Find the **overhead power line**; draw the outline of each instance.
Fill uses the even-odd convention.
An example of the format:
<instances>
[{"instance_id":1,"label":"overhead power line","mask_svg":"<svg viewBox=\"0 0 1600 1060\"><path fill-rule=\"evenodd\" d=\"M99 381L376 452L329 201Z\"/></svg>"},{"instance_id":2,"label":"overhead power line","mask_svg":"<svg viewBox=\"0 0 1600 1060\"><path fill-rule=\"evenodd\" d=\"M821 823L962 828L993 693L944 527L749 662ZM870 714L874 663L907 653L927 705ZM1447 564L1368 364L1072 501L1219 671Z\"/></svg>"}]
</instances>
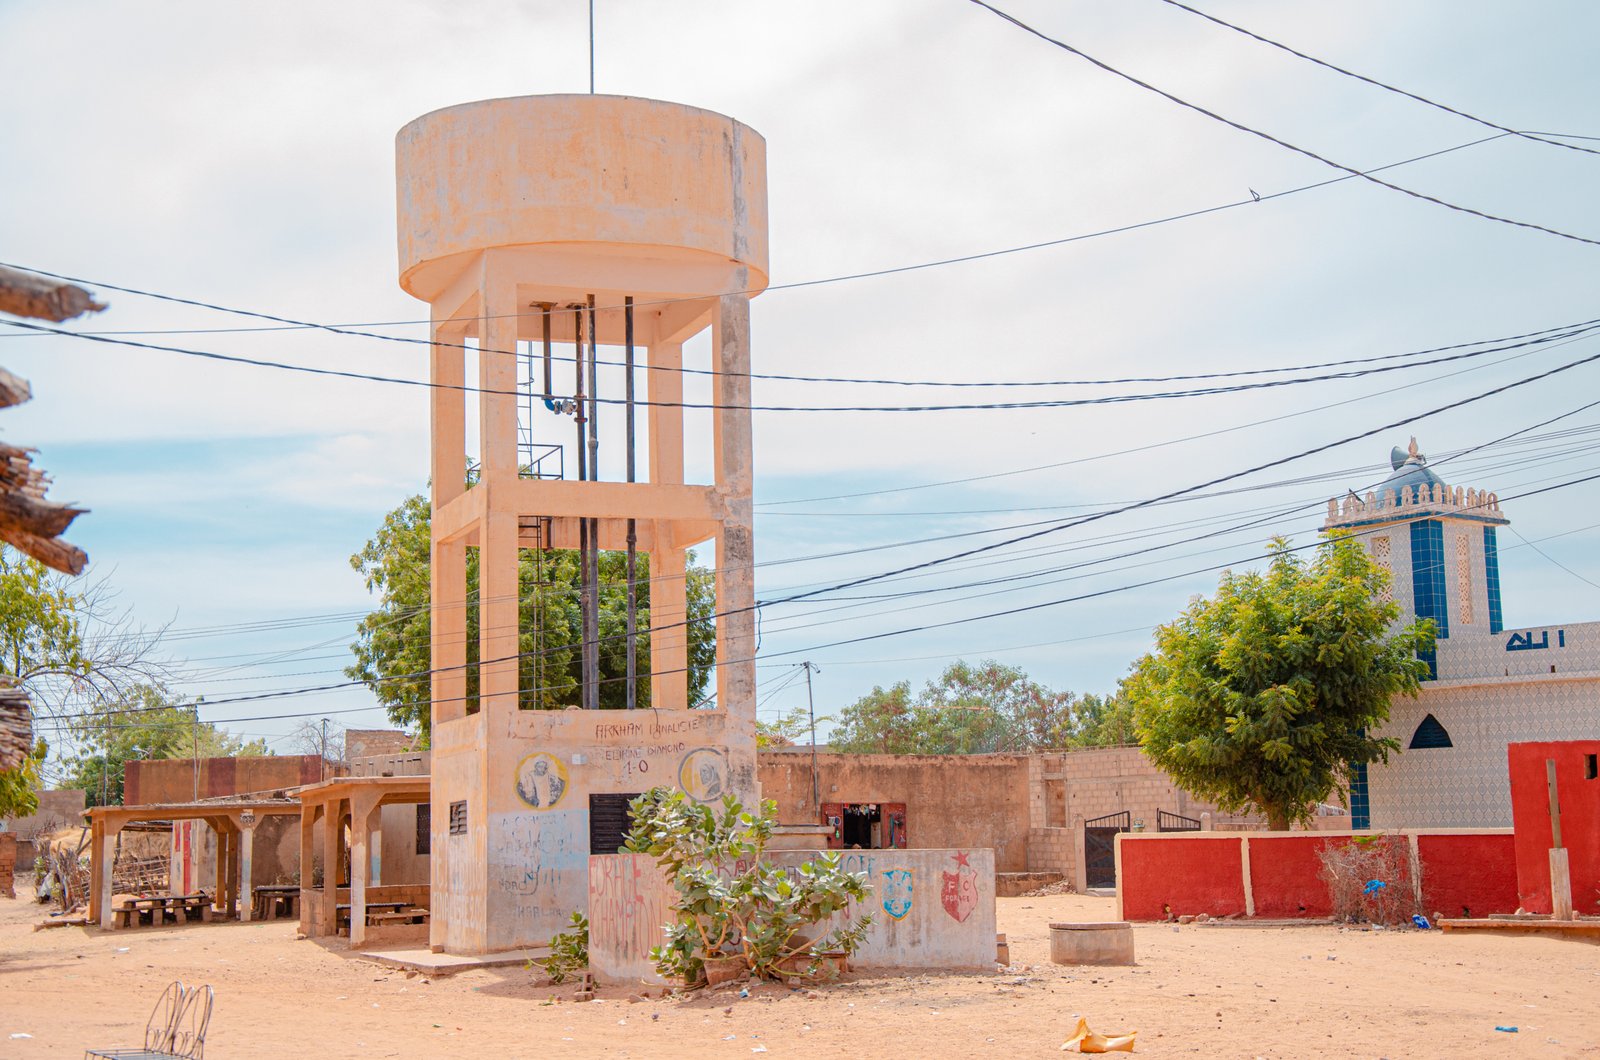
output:
<instances>
[{"instance_id":1,"label":"overhead power line","mask_svg":"<svg viewBox=\"0 0 1600 1060\"><path fill-rule=\"evenodd\" d=\"M881 496L996 479L1056 469L1119 457L1133 455L1285 421L1341 407L1366 403L1379 394L1369 393L1331 402L1323 402L1313 406L1256 420L1216 427L1196 433L1111 451L1042 464L973 474L950 479L929 481L900 486L828 495L793 498L760 502L759 507L763 509L786 505ZM1480 365L1392 388L1382 392L1385 396L1526 357L1530 353L1522 353L1484 365ZM1565 341L1566 343L1584 341L1584 336Z\"/></svg>"},{"instance_id":2,"label":"overhead power line","mask_svg":"<svg viewBox=\"0 0 1600 1060\"><path fill-rule=\"evenodd\" d=\"M764 654L761 658L772 659L947 627L1037 611L1047 608L1098 598L1230 568L1252 557L1235 557L1228 561L1142 581L978 615L837 640L823 644ZM252 694L210 700L201 705L216 706L338 691L364 682L344 682L335 684ZM364 707L214 719L204 724L228 725L254 721L271 721L358 713L386 709L382 704ZM1511 501L1600 480L1600 472L1505 498ZM86 713L55 718L50 724L61 726L79 719L93 719L96 714ZM450 668L435 669L386 679L394 681L424 677ZM1291 547L1286 551L1296 553L1320 547L1323 542L1313 542ZM752 658L722 660L712 665L752 662ZM472 667L515 659L519 656L468 664ZM434 701L440 703L457 702L474 698L469 696ZM683 672L684 668L656 672L657 676ZM621 682L626 677L602 678L602 683ZM1377 531L1355 531L1351 536L1360 537Z\"/></svg>"},{"instance_id":3,"label":"overhead power line","mask_svg":"<svg viewBox=\"0 0 1600 1060\"><path fill-rule=\"evenodd\" d=\"M1539 232L1584 244L1600 246L1600 241L1530 222L1516 220L1458 204L1381 179L1368 171L1362 171L1291 143L1271 134L1231 119L1198 104L1191 102L1113 66L1060 39L1046 33L983 0L969 1L1026 32L1140 88L1158 95L1178 105L1235 129L1383 188L1454 211L1498 223Z\"/></svg>"},{"instance_id":4,"label":"overhead power line","mask_svg":"<svg viewBox=\"0 0 1600 1060\"><path fill-rule=\"evenodd\" d=\"M810 598L941 565L1142 508L1292 462L1446 412L1461 408L1599 360L1600 354L1593 355L1383 425L1135 503L1070 520L1001 541L875 574L851 579L832 586L802 592L672 624L658 629L671 629ZM814 646L823 648L951 625L1037 610L1042 607L1102 596L1118 590L1104 590L1047 603L1003 611ZM416 680L439 672L504 664L572 649L575 644L510 655L453 667L434 667L414 673L389 677L384 681ZM367 684L363 681L348 681L307 688L243 695L212 701L212 705L259 700L334 690ZM1593 402L1512 433L1508 438L1541 427L1598 404ZM1169 577L1150 580L1126 588L1139 588L1173 579ZM1523 495L1532 497L1564 486L1558 484ZM1600 478L1599 473L1563 485L1574 485ZM770 653L766 657L780 657L812 649ZM621 640L625 633L601 638L601 642ZM1222 567L1203 567L1198 573Z\"/></svg>"},{"instance_id":5,"label":"overhead power line","mask_svg":"<svg viewBox=\"0 0 1600 1060\"><path fill-rule=\"evenodd\" d=\"M768 292L794 290L914 272L1040 250L1125 233L1248 206L1334 185L1366 174L1382 172L1442 156L1502 139L1510 134L1501 133L1366 169L1363 174L1340 176L1279 191L1118 226L1043 241L896 266L771 285L762 290ZM383 334L358 329L377 326L427 325L435 322L428 319L374 322L365 324L330 324L310 321L52 272L41 268L0 262L2 266L72 283L228 314L273 322L280 326L236 329L182 329L152 332L126 332L132 334L167 334L256 332L286 330L318 330L341 335L428 346L437 345L463 349L477 349L463 344L434 341L430 338ZM636 309L702 299L685 297L636 301ZM449 323L501 318L487 315L449 319ZM536 318L541 312L530 309L503 316ZM716 370L678 369L689 374L719 375ZM723 296L762 293L753 289L722 292ZM623 305L597 306L600 311L622 310ZM517 351L489 350L494 353L513 354ZM122 332L94 332L81 334L118 334ZM620 362L602 361L612 367Z\"/></svg>"},{"instance_id":6,"label":"overhead power line","mask_svg":"<svg viewBox=\"0 0 1600 1060\"><path fill-rule=\"evenodd\" d=\"M1013 411L1066 408L1217 396L1356 378L1468 359L1580 337L1600 328L1600 321L1590 321L1570 329L1514 343L1397 364L1379 364L1342 372L1186 389L1078 398L1055 398L1035 400L908 405L783 405L761 404L726 405L715 402L665 402L656 400L590 396L589 401L614 405L629 404L680 409L796 413L894 413L970 411ZM93 334L19 321L6 321L12 326L41 332L75 337L95 342L177 354L227 363L366 381L477 394L523 397L525 390L498 390L295 364Z\"/></svg>"},{"instance_id":7,"label":"overhead power line","mask_svg":"<svg viewBox=\"0 0 1600 1060\"><path fill-rule=\"evenodd\" d=\"M1190 13L1215 24L1329 70L1489 128L1524 139L1548 145L1590 154L1600 154L1597 150L1546 138L1544 134L1522 131L1505 126L1462 110L1331 63L1259 34L1176 0L1160 0L1168 5Z\"/></svg>"}]
</instances>

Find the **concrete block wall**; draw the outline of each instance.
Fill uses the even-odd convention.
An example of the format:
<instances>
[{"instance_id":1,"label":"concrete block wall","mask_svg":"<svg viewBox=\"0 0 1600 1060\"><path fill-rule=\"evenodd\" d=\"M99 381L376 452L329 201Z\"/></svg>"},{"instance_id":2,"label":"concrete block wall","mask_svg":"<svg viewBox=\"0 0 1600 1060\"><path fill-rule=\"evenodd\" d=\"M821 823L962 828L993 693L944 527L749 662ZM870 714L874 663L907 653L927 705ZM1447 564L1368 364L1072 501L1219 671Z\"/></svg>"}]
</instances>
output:
<instances>
[{"instance_id":1,"label":"concrete block wall","mask_svg":"<svg viewBox=\"0 0 1600 1060\"><path fill-rule=\"evenodd\" d=\"M1027 841L1028 853L1027 872L1059 872L1069 880L1073 879L1076 859L1075 849L1076 832L1073 828L1033 828L1029 830Z\"/></svg>"},{"instance_id":2,"label":"concrete block wall","mask_svg":"<svg viewBox=\"0 0 1600 1060\"><path fill-rule=\"evenodd\" d=\"M818 781L821 803L867 804L904 803L907 807L906 831L909 848L985 847L993 849L998 872L1024 871L1027 866L1026 838L1036 800L1029 781L1032 759L1023 755L1001 754L939 756L819 754ZM776 801L783 824L821 823L820 807L813 804L810 755L767 751L757 756L762 798Z\"/></svg>"}]
</instances>

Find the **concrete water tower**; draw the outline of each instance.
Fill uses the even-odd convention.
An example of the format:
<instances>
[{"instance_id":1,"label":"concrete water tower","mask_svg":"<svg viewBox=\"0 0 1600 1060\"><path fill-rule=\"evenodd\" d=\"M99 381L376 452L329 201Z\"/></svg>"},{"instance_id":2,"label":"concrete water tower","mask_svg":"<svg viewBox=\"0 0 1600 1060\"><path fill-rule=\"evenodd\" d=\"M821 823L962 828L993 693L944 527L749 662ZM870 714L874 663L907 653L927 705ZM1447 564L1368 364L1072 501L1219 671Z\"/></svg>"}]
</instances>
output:
<instances>
[{"instance_id":1,"label":"concrete water tower","mask_svg":"<svg viewBox=\"0 0 1600 1060\"><path fill-rule=\"evenodd\" d=\"M616 850L626 797L662 784L681 787L697 800L756 799L753 553L749 298L768 284L765 143L755 131L725 116L677 104L628 97L557 95L481 101L435 111L408 124L396 137L400 284L432 308L432 944L449 952L478 953L543 943L586 903L588 854ZM687 695L686 550L711 541L715 561L716 655L714 707L692 710ZM553 645L528 628L539 613L519 593L519 563L552 559L551 549L577 557L580 635ZM711 329L711 432L694 441L709 449L714 482L685 484L684 342ZM600 603L626 592L627 633L600 636ZM626 553L626 570L649 573L600 579L601 552ZM648 467L636 467L635 407L642 402ZM611 393L595 393L617 364L627 365ZM476 651L469 644L469 602L477 606ZM627 673L601 674L620 648ZM468 591L468 555L477 549L477 584ZM599 710L603 698L639 709ZM602 455L614 472L601 481Z\"/></svg>"}]
</instances>

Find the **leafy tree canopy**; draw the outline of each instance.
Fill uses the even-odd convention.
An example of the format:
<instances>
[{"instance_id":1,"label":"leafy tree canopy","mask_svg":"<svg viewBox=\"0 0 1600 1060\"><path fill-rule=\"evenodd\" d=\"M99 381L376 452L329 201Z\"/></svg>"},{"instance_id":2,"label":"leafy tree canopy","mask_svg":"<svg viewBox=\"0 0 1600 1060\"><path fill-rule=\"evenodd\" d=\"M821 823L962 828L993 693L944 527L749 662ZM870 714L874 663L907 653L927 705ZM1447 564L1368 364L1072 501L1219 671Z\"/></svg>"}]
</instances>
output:
<instances>
[{"instance_id":1,"label":"leafy tree canopy","mask_svg":"<svg viewBox=\"0 0 1600 1060\"><path fill-rule=\"evenodd\" d=\"M48 754L48 744L43 740L38 740L30 755L18 766L9 770L0 771L0 818L27 816L35 812L38 806L37 792L41 784L40 777L41 768Z\"/></svg>"},{"instance_id":2,"label":"leafy tree canopy","mask_svg":"<svg viewBox=\"0 0 1600 1060\"><path fill-rule=\"evenodd\" d=\"M83 676L91 668L84 640L84 599L74 591L68 578L55 574L41 563L0 544L0 676L13 678L30 692L30 698L41 699L45 684L51 677L71 679Z\"/></svg>"},{"instance_id":3,"label":"leafy tree canopy","mask_svg":"<svg viewBox=\"0 0 1600 1060\"><path fill-rule=\"evenodd\" d=\"M347 676L368 684L394 722L426 736L430 725L430 504L424 496L414 495L388 514L375 535L350 561L379 599L378 605L359 625ZM578 703L581 687L580 570L575 550L522 550L520 565L520 632L522 708L559 709ZM626 556L618 551L600 553L600 704L603 709L621 709L626 703ZM690 565L687 582L689 668L688 693L691 705L703 700L715 666L715 598L712 572ZM650 569L647 554L640 553L636 565L638 705L650 703L649 613ZM467 550L467 693L470 708L476 701L479 613L476 598L478 550Z\"/></svg>"},{"instance_id":4,"label":"leafy tree canopy","mask_svg":"<svg viewBox=\"0 0 1600 1060\"><path fill-rule=\"evenodd\" d=\"M81 750L64 761L67 773L63 787L84 789L88 806L122 804L124 766L134 760L253 756L268 754L265 738L246 741L208 722L194 723L194 705L174 696L163 685L143 684L132 688L121 699L101 704L71 722Z\"/></svg>"},{"instance_id":5,"label":"leafy tree canopy","mask_svg":"<svg viewBox=\"0 0 1600 1060\"><path fill-rule=\"evenodd\" d=\"M810 711L806 705L797 705L769 720L758 717L756 723L757 748L762 749L792 746L800 743L803 737L806 743L810 743L811 725ZM830 716L818 715L815 720L819 727L832 720Z\"/></svg>"},{"instance_id":6,"label":"leafy tree canopy","mask_svg":"<svg viewBox=\"0 0 1600 1060\"><path fill-rule=\"evenodd\" d=\"M90 703L110 701L137 683L163 681L169 671L158 651L163 629L147 630L133 623L131 613L117 607L115 590L106 582L60 575L33 559L0 544L0 678L10 678L27 691L36 713L64 721Z\"/></svg>"},{"instance_id":7,"label":"leafy tree canopy","mask_svg":"<svg viewBox=\"0 0 1600 1060\"><path fill-rule=\"evenodd\" d=\"M1357 541L1333 532L1307 561L1280 538L1273 540L1266 572L1225 573L1213 599L1196 599L1176 620L1156 630L1156 650L1136 662L1120 691L1132 706L1135 726L1147 756L1187 790L1232 812L1263 812L1274 829L1305 820L1335 791L1350 765L1385 760L1399 741L1367 735L1386 719L1393 696L1415 696L1429 668L1415 656L1434 647L1433 623L1428 619L1394 632L1401 608L1379 597L1388 577Z\"/></svg>"},{"instance_id":8,"label":"leafy tree canopy","mask_svg":"<svg viewBox=\"0 0 1600 1060\"><path fill-rule=\"evenodd\" d=\"M914 696L909 682L900 682L887 689L878 687L844 710L828 741L835 750L847 753L916 754L959 754L1061 749L1121 741L1127 734L1115 719L1120 717L1112 699L1051 690L1028 677L1022 670L986 659L975 666L958 660Z\"/></svg>"}]
</instances>

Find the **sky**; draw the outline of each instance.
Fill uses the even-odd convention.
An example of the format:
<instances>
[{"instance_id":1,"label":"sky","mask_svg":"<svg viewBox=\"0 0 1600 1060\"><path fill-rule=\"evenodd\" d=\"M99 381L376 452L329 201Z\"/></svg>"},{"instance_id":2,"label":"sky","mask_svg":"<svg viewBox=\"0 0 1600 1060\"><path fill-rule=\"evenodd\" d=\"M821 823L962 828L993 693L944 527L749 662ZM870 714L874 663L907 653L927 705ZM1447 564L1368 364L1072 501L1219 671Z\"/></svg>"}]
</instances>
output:
<instances>
[{"instance_id":1,"label":"sky","mask_svg":"<svg viewBox=\"0 0 1600 1060\"><path fill-rule=\"evenodd\" d=\"M1356 179L1313 188L1342 172L1135 86L962 0L777 5L686 0L670 5L598 0L594 75L598 92L668 99L733 115L767 138L772 283L794 285L1087 236L1014 254L765 292L752 305L753 367L762 373L974 382L1107 379L1280 369L1475 343L1596 319L1597 245L1480 218ZM1600 364L1581 365L1440 414L1423 414L1600 353L1600 340L1583 336L1445 363L1231 394L1070 407L920 412L755 413L758 597L849 581L1055 526L1044 537L869 588L762 610L761 717L806 703L796 662L814 661L817 712L830 716L877 685L925 682L955 658L1002 660L1054 688L1106 693L1149 646L1151 630L1215 586L1220 566L1255 563L1272 533L1312 541L1327 498L1375 484L1413 433L1448 482L1498 491L1513 525L1500 541L1507 628L1600 615L1595 472L1599 408L1449 462L1442 459L1594 401ZM0 3L0 68L27 90L0 98L0 262L88 279L111 308L67 326L88 332L197 331L125 338L345 370L425 379L424 347L306 330L230 331L262 322L98 287L107 284L415 339L427 310L396 284L394 133L419 114L468 100L588 89L586 3ZM0 417L0 438L38 447L56 497L91 509L70 531L139 622L165 626L177 690L206 699L203 716L289 752L301 721L380 728L385 715L363 687L225 704L221 699L341 682L356 617L375 604L348 559L427 474L427 413L423 389L276 371L0 327L0 364L33 382L35 400ZM1007 0L996 5L1107 64L1230 120L1357 170L1392 165L1382 179L1460 206L1600 241L1599 157L1509 135L1324 69L1162 3ZM1579 1L1302 4L1209 0L1205 11L1320 58L1513 129L1598 137L1600 8ZM891 405L1149 395L1184 383L961 389L756 381L757 403ZM1200 491L1206 495L1061 527L1064 521L1176 492L1393 423L1373 435Z\"/></svg>"}]
</instances>

